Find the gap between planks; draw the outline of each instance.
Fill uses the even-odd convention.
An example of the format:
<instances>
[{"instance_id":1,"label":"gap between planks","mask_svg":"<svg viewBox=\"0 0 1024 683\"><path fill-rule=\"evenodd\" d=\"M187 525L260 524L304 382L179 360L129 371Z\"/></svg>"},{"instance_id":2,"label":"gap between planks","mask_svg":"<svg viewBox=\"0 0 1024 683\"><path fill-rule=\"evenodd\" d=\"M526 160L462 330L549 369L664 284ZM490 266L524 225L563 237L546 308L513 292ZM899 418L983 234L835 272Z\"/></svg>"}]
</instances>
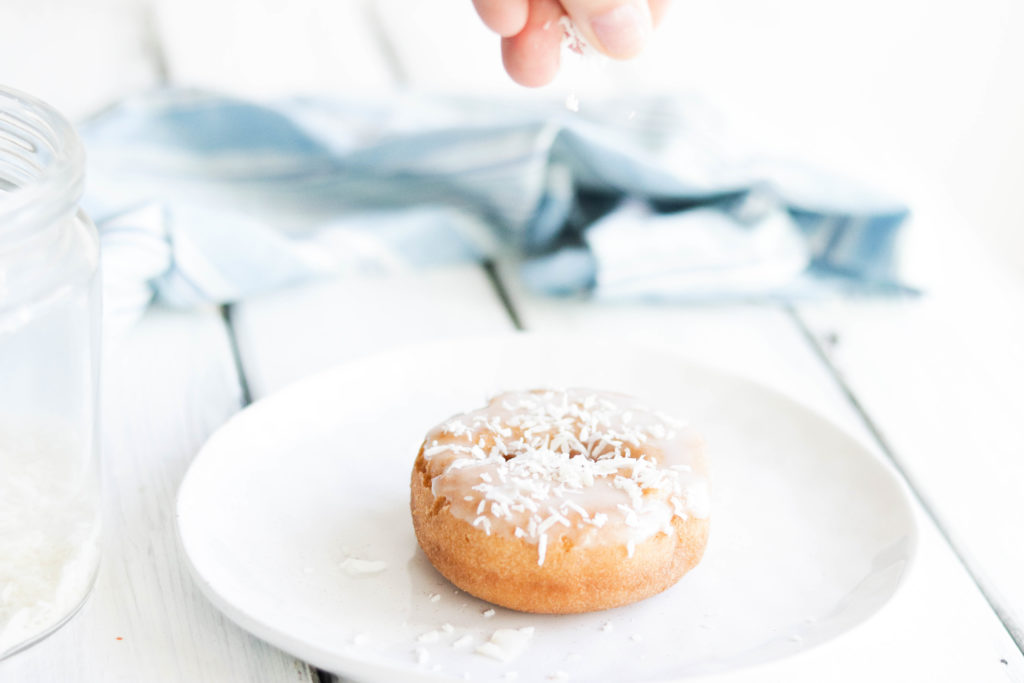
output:
<instances>
[{"instance_id":1,"label":"gap between planks","mask_svg":"<svg viewBox=\"0 0 1024 683\"><path fill-rule=\"evenodd\" d=\"M810 349L823 365L890 463L897 471L906 484L908 489L933 524L997 617L1005 630L1023 656L1024 654L1024 632L1015 626L1007 613L996 602L987 587L974 570L965 556L953 541L951 534L929 499L924 496L916 485L901 461L876 423L854 392L841 371L831 362L825 349L795 308L788 304L784 309L788 314L806 341Z\"/></svg>"},{"instance_id":2,"label":"gap between planks","mask_svg":"<svg viewBox=\"0 0 1024 683\"><path fill-rule=\"evenodd\" d=\"M253 401L252 394L239 349L238 340L233 320L234 304L228 303L219 306L220 315L224 323L228 338L231 353L241 393L241 409L247 408Z\"/></svg>"},{"instance_id":3,"label":"gap between planks","mask_svg":"<svg viewBox=\"0 0 1024 683\"><path fill-rule=\"evenodd\" d=\"M228 340L241 393L241 409L244 409L253 402L248 380L240 353L237 336L233 321L234 304L228 303L220 306L219 311L227 332ZM311 683L341 683L341 680L329 672L322 670L307 663Z\"/></svg>"},{"instance_id":4,"label":"gap between planks","mask_svg":"<svg viewBox=\"0 0 1024 683\"><path fill-rule=\"evenodd\" d=\"M503 306L512 324L517 331L524 331L525 329L517 310L512 301L509 291L505 285L501 278L495 261L489 260L482 263L482 266L494 290L495 294Z\"/></svg>"}]
</instances>

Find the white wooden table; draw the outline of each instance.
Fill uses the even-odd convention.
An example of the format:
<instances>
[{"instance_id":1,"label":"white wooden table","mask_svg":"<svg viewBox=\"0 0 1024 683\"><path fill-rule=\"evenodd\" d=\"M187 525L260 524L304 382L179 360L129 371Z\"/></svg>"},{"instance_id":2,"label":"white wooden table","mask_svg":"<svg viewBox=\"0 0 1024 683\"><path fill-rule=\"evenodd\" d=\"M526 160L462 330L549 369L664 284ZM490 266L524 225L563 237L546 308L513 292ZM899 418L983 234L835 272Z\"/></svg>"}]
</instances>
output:
<instances>
[{"instance_id":1,"label":"white wooden table","mask_svg":"<svg viewBox=\"0 0 1024 683\"><path fill-rule=\"evenodd\" d=\"M845 636L790 659L719 677L725 681L1024 681L1024 332L1024 289L1013 278L1001 281L980 255L953 280L919 300L847 301L805 306L747 305L685 307L618 305L540 298L525 291L510 264L487 267L470 265L377 278L351 278L301 287L226 307L183 312L153 308L107 360L104 388L105 556L96 589L83 610L57 634L0 665L3 683L126 681L210 683L234 682L327 681L333 678L247 634L210 606L192 583L177 544L173 521L175 492L193 456L210 433L242 407L307 374L390 346L459 335L527 330L558 331L615 330L628 337L654 338L699 361L758 379L822 411L896 466L909 483L922 533L918 559L905 585L878 615Z\"/></svg>"}]
</instances>

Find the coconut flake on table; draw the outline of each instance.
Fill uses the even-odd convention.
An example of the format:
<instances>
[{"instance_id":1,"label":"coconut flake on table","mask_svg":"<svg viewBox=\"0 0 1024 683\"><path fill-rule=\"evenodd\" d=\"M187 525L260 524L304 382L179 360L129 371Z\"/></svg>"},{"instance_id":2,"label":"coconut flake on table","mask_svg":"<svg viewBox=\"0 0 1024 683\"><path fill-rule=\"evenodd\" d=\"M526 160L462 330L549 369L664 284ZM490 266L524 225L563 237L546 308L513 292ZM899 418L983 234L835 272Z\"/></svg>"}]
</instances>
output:
<instances>
[{"instance_id":1,"label":"coconut flake on table","mask_svg":"<svg viewBox=\"0 0 1024 683\"><path fill-rule=\"evenodd\" d=\"M483 643L475 649L476 653L507 663L519 657L526 649L535 632L534 627L526 627L518 629L500 629L494 632L488 642Z\"/></svg>"}]
</instances>

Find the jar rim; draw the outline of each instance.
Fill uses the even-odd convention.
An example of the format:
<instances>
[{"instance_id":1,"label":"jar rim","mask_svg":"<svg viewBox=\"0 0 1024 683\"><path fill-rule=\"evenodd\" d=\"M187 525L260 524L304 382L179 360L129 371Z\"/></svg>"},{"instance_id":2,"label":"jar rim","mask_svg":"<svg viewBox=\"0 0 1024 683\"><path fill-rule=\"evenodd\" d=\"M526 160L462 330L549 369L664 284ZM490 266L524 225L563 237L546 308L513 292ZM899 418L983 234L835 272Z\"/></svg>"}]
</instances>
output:
<instances>
[{"instance_id":1,"label":"jar rim","mask_svg":"<svg viewBox=\"0 0 1024 683\"><path fill-rule=\"evenodd\" d=\"M18 239L44 227L60 216L69 213L77 206L83 192L85 153L81 141L72 124L52 106L29 94L0 85L0 155L31 168L31 174L21 183L0 191L0 242L12 238Z\"/></svg>"}]
</instances>

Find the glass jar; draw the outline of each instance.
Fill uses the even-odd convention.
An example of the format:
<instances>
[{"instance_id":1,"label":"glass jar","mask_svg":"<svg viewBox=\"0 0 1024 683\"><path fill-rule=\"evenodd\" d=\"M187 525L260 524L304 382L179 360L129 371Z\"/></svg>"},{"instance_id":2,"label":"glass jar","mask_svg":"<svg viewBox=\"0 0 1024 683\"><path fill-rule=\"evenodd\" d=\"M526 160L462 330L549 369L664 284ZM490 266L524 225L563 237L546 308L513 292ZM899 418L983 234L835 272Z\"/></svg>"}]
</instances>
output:
<instances>
[{"instance_id":1,"label":"glass jar","mask_svg":"<svg viewBox=\"0 0 1024 683\"><path fill-rule=\"evenodd\" d=\"M51 107L25 94L0 88L0 659L26 647L59 627L82 605L93 584L98 565L100 523L97 412L100 307L98 238L94 226L77 207L83 189L84 157L82 145L71 125Z\"/></svg>"}]
</instances>

